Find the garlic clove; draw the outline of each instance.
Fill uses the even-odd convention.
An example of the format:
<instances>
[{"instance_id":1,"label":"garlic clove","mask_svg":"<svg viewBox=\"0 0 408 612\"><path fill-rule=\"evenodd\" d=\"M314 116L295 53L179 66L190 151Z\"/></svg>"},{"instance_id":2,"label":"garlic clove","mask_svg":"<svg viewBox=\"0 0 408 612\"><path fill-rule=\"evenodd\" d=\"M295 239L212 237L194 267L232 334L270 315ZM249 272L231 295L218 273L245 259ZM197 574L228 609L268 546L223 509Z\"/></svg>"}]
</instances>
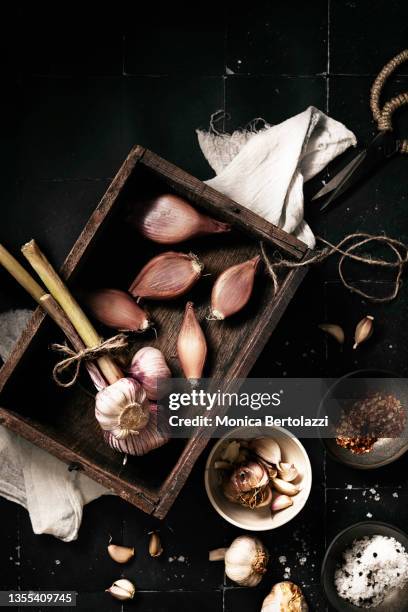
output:
<instances>
[{"instance_id":1,"label":"garlic clove","mask_svg":"<svg viewBox=\"0 0 408 612\"><path fill-rule=\"evenodd\" d=\"M345 335L343 330L340 326L336 324L324 323L325 324L320 324L318 327L323 331L335 338L339 344L343 344L345 340Z\"/></svg>"},{"instance_id":2,"label":"garlic clove","mask_svg":"<svg viewBox=\"0 0 408 612\"><path fill-rule=\"evenodd\" d=\"M294 465L295 464L291 464L282 462L277 465L278 477L285 481L290 482L296 479L298 475L298 471Z\"/></svg>"},{"instance_id":3,"label":"garlic clove","mask_svg":"<svg viewBox=\"0 0 408 612\"><path fill-rule=\"evenodd\" d=\"M241 445L239 441L234 440L229 442L224 449L221 454L221 459L228 462L232 463L236 463L238 459L240 452Z\"/></svg>"},{"instance_id":4,"label":"garlic clove","mask_svg":"<svg viewBox=\"0 0 408 612\"><path fill-rule=\"evenodd\" d=\"M168 442L170 438L170 434L168 421L164 415L158 410L156 405L151 404L149 408L150 412L150 418L148 423L145 428L141 430L138 434L130 434L124 438L117 438L112 433L105 431L104 436L105 440L112 449L127 455L138 456L142 456L162 446Z\"/></svg>"},{"instance_id":5,"label":"garlic clove","mask_svg":"<svg viewBox=\"0 0 408 612\"><path fill-rule=\"evenodd\" d=\"M109 589L104 592L108 592L116 599L123 601L133 599L136 589L132 582L126 579L122 578L123 579L116 580Z\"/></svg>"},{"instance_id":6,"label":"garlic clove","mask_svg":"<svg viewBox=\"0 0 408 612\"><path fill-rule=\"evenodd\" d=\"M252 451L264 461L272 465L277 465L281 460L281 450L278 444L274 439L266 437L259 437L261 438L256 438L250 441L249 446Z\"/></svg>"},{"instance_id":7,"label":"garlic clove","mask_svg":"<svg viewBox=\"0 0 408 612\"><path fill-rule=\"evenodd\" d=\"M150 536L149 545L149 553L151 557L159 557L163 553L163 549L160 538L159 537L157 533L158 532L152 532Z\"/></svg>"},{"instance_id":8,"label":"garlic clove","mask_svg":"<svg viewBox=\"0 0 408 612\"><path fill-rule=\"evenodd\" d=\"M129 435L137 433L144 428L148 424L150 416L149 404L143 387L136 381L131 378L122 378L98 392L95 401L95 415L102 429L109 432L118 439L125 438Z\"/></svg>"},{"instance_id":9,"label":"garlic clove","mask_svg":"<svg viewBox=\"0 0 408 612\"><path fill-rule=\"evenodd\" d=\"M373 323L374 317L370 315L367 315L357 324L354 337L355 341L354 346L353 344L353 349L356 349L360 344L364 342L370 338L373 332Z\"/></svg>"},{"instance_id":10,"label":"garlic clove","mask_svg":"<svg viewBox=\"0 0 408 612\"><path fill-rule=\"evenodd\" d=\"M269 478L270 479L274 478L278 476L278 471L275 467L264 461L260 459L259 458L259 462L263 464L268 474Z\"/></svg>"},{"instance_id":11,"label":"garlic clove","mask_svg":"<svg viewBox=\"0 0 408 612\"><path fill-rule=\"evenodd\" d=\"M284 494L282 495L294 496L298 494L301 489L297 486L290 482L286 482L286 481L279 478L272 478L271 481L272 485L278 492Z\"/></svg>"},{"instance_id":12,"label":"garlic clove","mask_svg":"<svg viewBox=\"0 0 408 612\"><path fill-rule=\"evenodd\" d=\"M130 287L129 291L134 297L161 300L173 299L186 293L199 279L203 270L203 266L197 257L193 253L188 254L173 252L166 252L155 257L148 262L139 273Z\"/></svg>"},{"instance_id":13,"label":"garlic clove","mask_svg":"<svg viewBox=\"0 0 408 612\"><path fill-rule=\"evenodd\" d=\"M293 505L293 498L287 495L280 494L276 496L275 496L272 501L271 506L272 511L275 512L280 511L289 507Z\"/></svg>"},{"instance_id":14,"label":"garlic clove","mask_svg":"<svg viewBox=\"0 0 408 612\"><path fill-rule=\"evenodd\" d=\"M159 349L152 347L144 347L137 352L132 359L128 372L131 377L136 379L143 387L146 392L148 399L153 400L157 400L159 395L159 386L161 387L160 391L164 393L164 381L172 376L163 354Z\"/></svg>"},{"instance_id":15,"label":"garlic clove","mask_svg":"<svg viewBox=\"0 0 408 612\"><path fill-rule=\"evenodd\" d=\"M207 354L207 345L205 337L194 311L194 307L192 302L187 302L185 309L184 317L177 341L177 351L181 366L185 376L193 381L201 378L203 372Z\"/></svg>"},{"instance_id":16,"label":"garlic clove","mask_svg":"<svg viewBox=\"0 0 408 612\"><path fill-rule=\"evenodd\" d=\"M248 261L232 266L225 270L217 279L214 285L211 296L211 312L210 317L218 320L222 320L240 311L248 302L252 292L253 288L256 271L260 260L260 256L256 256Z\"/></svg>"},{"instance_id":17,"label":"garlic clove","mask_svg":"<svg viewBox=\"0 0 408 612\"><path fill-rule=\"evenodd\" d=\"M103 289L97 291L82 293L81 296L85 304L94 317L106 326L122 331L143 332L151 327L151 322L145 312L134 300L130 295L122 291L115 289Z\"/></svg>"},{"instance_id":18,"label":"garlic clove","mask_svg":"<svg viewBox=\"0 0 408 612\"><path fill-rule=\"evenodd\" d=\"M214 462L214 469L219 470L227 470L231 469L232 466L230 462L224 461L219 460Z\"/></svg>"},{"instance_id":19,"label":"garlic clove","mask_svg":"<svg viewBox=\"0 0 408 612\"><path fill-rule=\"evenodd\" d=\"M131 215L129 219L145 237L155 242L163 244L174 244L191 239L196 236L230 231L230 226L202 214L182 198L173 194L164 194L138 206Z\"/></svg>"},{"instance_id":20,"label":"garlic clove","mask_svg":"<svg viewBox=\"0 0 408 612\"><path fill-rule=\"evenodd\" d=\"M118 563L127 563L130 559L134 557L134 547L128 547L111 544L109 544L107 548L109 554L112 559Z\"/></svg>"}]
</instances>

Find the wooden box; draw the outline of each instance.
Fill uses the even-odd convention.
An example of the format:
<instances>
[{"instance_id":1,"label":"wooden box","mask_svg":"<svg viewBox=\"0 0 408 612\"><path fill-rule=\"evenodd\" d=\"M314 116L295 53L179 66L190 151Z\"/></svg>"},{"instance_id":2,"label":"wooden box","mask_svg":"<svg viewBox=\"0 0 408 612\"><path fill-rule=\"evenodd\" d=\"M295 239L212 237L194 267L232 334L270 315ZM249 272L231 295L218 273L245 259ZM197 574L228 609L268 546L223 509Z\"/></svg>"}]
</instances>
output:
<instances>
[{"instance_id":1,"label":"wooden box","mask_svg":"<svg viewBox=\"0 0 408 612\"><path fill-rule=\"evenodd\" d=\"M147 196L159 193L174 192L186 198L194 205L218 219L229 222L234 229L230 233L197 239L191 244L174 245L173 250L194 251L204 263L209 276L204 277L191 292L210 347L206 376L227 379L246 377L267 341L306 272L305 268L293 269L284 275L279 293L273 299L272 284L266 275L256 282L255 293L247 307L239 314L224 322L206 321L210 291L216 275L228 266L259 254L259 240L274 244L286 255L301 261L308 249L303 243L207 186L200 181L140 146L136 146L131 151L65 261L61 273L71 287L84 286L128 288L140 267L155 254L169 249L144 240L125 220L125 211L132 200L135 205ZM51 378L52 367L57 358L48 348L51 343L61 341L62 337L52 321L37 309L9 359L0 371L0 423L66 462L74 464L94 479L144 511L160 518L165 516L184 484L195 462L207 443L209 437L200 433L188 440L172 440L165 446L141 458L131 457L123 466L123 456L106 446L94 417L94 400L80 384L69 390L58 388ZM186 298L172 302L147 304L158 329L158 339L152 334L137 336L136 345L155 345L162 349L175 376L181 375L175 352L175 345ZM113 331L101 330L106 336Z\"/></svg>"}]
</instances>

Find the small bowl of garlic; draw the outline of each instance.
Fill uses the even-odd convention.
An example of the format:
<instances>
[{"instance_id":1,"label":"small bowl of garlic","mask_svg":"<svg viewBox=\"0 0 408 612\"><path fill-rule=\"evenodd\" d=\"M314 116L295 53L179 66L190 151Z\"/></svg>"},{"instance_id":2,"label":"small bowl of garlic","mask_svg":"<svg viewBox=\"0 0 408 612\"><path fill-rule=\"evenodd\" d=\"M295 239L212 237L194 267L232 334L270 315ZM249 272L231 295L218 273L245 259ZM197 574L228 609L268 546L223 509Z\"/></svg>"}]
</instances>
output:
<instances>
[{"instance_id":1,"label":"small bowl of garlic","mask_svg":"<svg viewBox=\"0 0 408 612\"><path fill-rule=\"evenodd\" d=\"M281 427L253 428L242 427L235 429L216 442L208 457L205 472L205 487L211 503L217 512L230 523L240 528L251 531L261 531L275 529L289 522L302 510L310 494L312 481L312 472L309 458L301 442L289 431Z\"/></svg>"}]
</instances>

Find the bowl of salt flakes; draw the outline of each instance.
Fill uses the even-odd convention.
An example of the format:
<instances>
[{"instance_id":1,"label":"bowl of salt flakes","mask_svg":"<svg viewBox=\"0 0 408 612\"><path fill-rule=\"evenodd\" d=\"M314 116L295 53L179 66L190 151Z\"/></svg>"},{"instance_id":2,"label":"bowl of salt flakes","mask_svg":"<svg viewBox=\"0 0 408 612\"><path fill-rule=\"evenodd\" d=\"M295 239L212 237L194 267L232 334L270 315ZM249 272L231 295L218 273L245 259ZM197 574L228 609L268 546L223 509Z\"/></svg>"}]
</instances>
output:
<instances>
[{"instance_id":1,"label":"bowl of salt flakes","mask_svg":"<svg viewBox=\"0 0 408 612\"><path fill-rule=\"evenodd\" d=\"M408 612L408 535L398 528L382 522L369 521L355 524L340 532L333 540L328 548L322 564L321 580L326 597L333 608L340 612L357 612L363 610L372 610L376 612Z\"/></svg>"}]
</instances>

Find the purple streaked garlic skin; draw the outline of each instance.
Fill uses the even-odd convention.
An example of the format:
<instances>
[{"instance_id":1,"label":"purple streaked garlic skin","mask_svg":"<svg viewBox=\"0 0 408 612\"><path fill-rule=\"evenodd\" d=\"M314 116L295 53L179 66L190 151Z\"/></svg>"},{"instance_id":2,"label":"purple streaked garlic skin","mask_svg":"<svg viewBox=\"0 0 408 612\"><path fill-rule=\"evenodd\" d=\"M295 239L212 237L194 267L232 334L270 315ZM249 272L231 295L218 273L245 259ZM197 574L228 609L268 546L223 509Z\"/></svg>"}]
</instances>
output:
<instances>
[{"instance_id":1,"label":"purple streaked garlic skin","mask_svg":"<svg viewBox=\"0 0 408 612\"><path fill-rule=\"evenodd\" d=\"M137 351L132 360L128 371L129 375L140 383L144 389L149 400L157 400L159 397L159 387L163 389L165 380L171 378L171 372L161 351L157 348L148 346L144 347Z\"/></svg>"}]
</instances>

